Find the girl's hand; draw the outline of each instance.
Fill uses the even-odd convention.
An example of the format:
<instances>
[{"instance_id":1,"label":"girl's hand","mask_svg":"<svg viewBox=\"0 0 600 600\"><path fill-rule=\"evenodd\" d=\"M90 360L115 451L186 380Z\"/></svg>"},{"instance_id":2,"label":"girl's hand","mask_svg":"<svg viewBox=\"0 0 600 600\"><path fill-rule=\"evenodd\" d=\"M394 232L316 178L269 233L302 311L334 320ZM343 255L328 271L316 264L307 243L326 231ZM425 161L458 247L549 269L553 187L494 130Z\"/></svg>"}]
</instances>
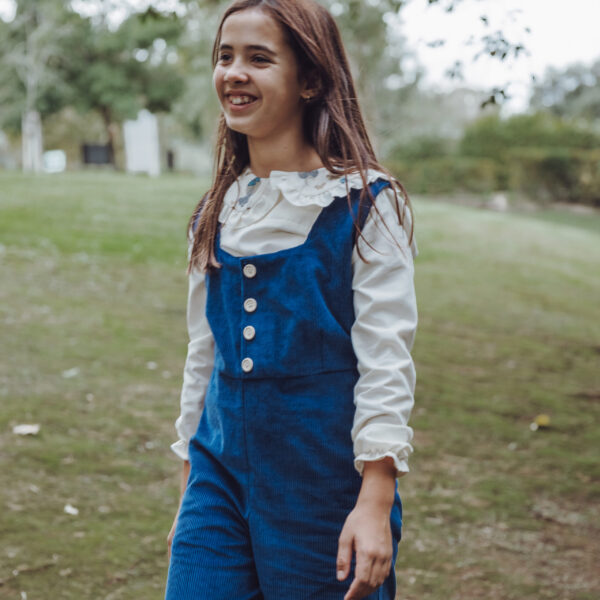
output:
<instances>
[{"instance_id":1,"label":"girl's hand","mask_svg":"<svg viewBox=\"0 0 600 600\"><path fill-rule=\"evenodd\" d=\"M172 543L176 528L179 512L179 510L178 510L174 519L174 521L170 531L167 537L168 553L168 559L170 563L171 553L171 549Z\"/></svg>"},{"instance_id":2,"label":"girl's hand","mask_svg":"<svg viewBox=\"0 0 600 600\"><path fill-rule=\"evenodd\" d=\"M383 583L390 573L391 561L393 554L389 511L381 510L381 505L366 502L362 503L358 502L346 519L339 538L338 551L336 566L338 580L345 580L349 574L353 548L356 552L355 576L348 591L343 600L359 600L370 594Z\"/></svg>"},{"instance_id":3,"label":"girl's hand","mask_svg":"<svg viewBox=\"0 0 600 600\"><path fill-rule=\"evenodd\" d=\"M174 521L170 531L167 537L168 551L168 558L170 563L172 541L173 541L182 500L186 488L190 473L191 465L189 460L184 460L182 467L180 487L180 500L178 509L174 519Z\"/></svg>"}]
</instances>

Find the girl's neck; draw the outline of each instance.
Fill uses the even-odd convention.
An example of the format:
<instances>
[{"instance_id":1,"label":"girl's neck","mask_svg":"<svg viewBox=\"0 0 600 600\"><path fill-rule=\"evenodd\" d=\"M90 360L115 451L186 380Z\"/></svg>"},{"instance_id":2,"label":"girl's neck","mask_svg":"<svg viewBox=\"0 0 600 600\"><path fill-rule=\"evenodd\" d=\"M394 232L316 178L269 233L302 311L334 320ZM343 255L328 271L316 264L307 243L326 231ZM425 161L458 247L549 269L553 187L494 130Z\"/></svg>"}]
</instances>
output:
<instances>
[{"instance_id":1,"label":"girl's neck","mask_svg":"<svg viewBox=\"0 0 600 600\"><path fill-rule=\"evenodd\" d=\"M323 164L315 149L302 139L291 137L278 140L258 140L248 137L248 146L251 171L259 177L264 178L269 177L271 171L310 171L322 167Z\"/></svg>"}]
</instances>

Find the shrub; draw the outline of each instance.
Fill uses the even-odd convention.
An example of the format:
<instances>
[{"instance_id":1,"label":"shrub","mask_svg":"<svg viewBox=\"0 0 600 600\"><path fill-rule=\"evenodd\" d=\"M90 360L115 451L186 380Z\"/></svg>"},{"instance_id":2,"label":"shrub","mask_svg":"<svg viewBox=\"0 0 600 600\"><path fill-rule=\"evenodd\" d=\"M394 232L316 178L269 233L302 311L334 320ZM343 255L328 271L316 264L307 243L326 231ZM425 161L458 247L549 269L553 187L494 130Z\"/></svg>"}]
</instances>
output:
<instances>
[{"instance_id":1,"label":"shrub","mask_svg":"<svg viewBox=\"0 0 600 600\"><path fill-rule=\"evenodd\" d=\"M505 120L501 120L497 115L487 116L477 121L468 127L459 145L459 153L464 156L487 157L496 160L503 160L505 154L516 148L567 148L592 149L600 147L600 136L593 132L589 128L544 112L540 112L533 114L525 114L515 115Z\"/></svg>"},{"instance_id":2,"label":"shrub","mask_svg":"<svg viewBox=\"0 0 600 600\"><path fill-rule=\"evenodd\" d=\"M600 207L600 150L591 150L568 148L518 148L507 153L510 175L509 188L523 192L535 199L543 201L557 201L588 204Z\"/></svg>"},{"instance_id":3,"label":"shrub","mask_svg":"<svg viewBox=\"0 0 600 600\"><path fill-rule=\"evenodd\" d=\"M452 141L444 138L430 136L422 136L407 141L394 147L394 148L389 154L390 161L409 161L421 159L439 158L450 154Z\"/></svg>"},{"instance_id":4,"label":"shrub","mask_svg":"<svg viewBox=\"0 0 600 600\"><path fill-rule=\"evenodd\" d=\"M467 192L486 193L497 189L498 171L496 163L488 159L477 159L464 157L449 156L422 160L387 161L386 166L405 186L409 193L424 193L428 194L447 193L460 191Z\"/></svg>"}]
</instances>

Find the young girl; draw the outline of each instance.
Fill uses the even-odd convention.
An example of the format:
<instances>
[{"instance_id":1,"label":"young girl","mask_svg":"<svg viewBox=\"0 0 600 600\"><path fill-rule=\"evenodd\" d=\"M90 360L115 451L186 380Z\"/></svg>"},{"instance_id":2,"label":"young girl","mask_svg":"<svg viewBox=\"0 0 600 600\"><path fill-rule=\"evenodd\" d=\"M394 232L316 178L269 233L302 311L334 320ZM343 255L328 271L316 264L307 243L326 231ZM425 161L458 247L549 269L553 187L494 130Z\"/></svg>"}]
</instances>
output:
<instances>
[{"instance_id":1,"label":"young girl","mask_svg":"<svg viewBox=\"0 0 600 600\"><path fill-rule=\"evenodd\" d=\"M166 600L356 600L363 598L395 599L395 562L403 514L395 480L407 472L413 431L407 424L413 403L415 373L410 354L417 322L412 260L415 255L409 202L402 186L378 164L364 126L339 32L329 12L312 0L237 0L225 11L213 49L214 84L222 109L218 136L215 180L190 220L190 283L188 303L189 343L174 452L184 460L180 506L169 536L170 558Z\"/></svg>"}]
</instances>

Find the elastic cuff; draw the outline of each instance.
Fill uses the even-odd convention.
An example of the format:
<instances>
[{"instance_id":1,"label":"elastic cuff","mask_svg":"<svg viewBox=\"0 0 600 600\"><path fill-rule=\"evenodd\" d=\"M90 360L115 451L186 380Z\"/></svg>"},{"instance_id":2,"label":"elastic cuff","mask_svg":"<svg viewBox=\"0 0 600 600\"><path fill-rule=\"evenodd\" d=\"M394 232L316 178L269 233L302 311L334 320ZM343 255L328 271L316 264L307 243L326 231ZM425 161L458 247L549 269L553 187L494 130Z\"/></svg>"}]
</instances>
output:
<instances>
[{"instance_id":1,"label":"elastic cuff","mask_svg":"<svg viewBox=\"0 0 600 600\"><path fill-rule=\"evenodd\" d=\"M389 456L393 459L396 470L396 478L400 477L405 473L409 472L408 460L399 458L397 455L390 451L385 452L371 451L371 452L359 454L354 460L354 467L362 478L364 467L364 461L375 461Z\"/></svg>"},{"instance_id":2,"label":"elastic cuff","mask_svg":"<svg viewBox=\"0 0 600 600\"><path fill-rule=\"evenodd\" d=\"M189 452L188 454L189 443L185 440L181 439L174 443L170 445L171 450L180 458L184 460L189 460Z\"/></svg>"}]
</instances>

